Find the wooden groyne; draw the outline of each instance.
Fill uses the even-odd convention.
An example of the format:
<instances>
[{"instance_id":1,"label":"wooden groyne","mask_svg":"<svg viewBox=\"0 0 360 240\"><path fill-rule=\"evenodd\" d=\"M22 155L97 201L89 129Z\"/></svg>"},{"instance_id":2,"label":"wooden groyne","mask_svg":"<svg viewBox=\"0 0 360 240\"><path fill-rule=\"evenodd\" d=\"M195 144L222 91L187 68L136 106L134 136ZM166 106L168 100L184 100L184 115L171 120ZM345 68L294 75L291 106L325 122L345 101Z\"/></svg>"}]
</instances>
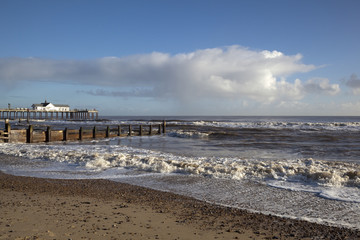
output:
<instances>
[{"instance_id":1,"label":"wooden groyne","mask_svg":"<svg viewBox=\"0 0 360 240\"><path fill-rule=\"evenodd\" d=\"M67 111L48 111L34 110L21 108L19 109L0 109L0 119L23 119L27 120L36 119L45 119L56 120L54 119L63 120L98 120L98 111L94 109L95 110L78 110L78 109Z\"/></svg>"},{"instance_id":2,"label":"wooden groyne","mask_svg":"<svg viewBox=\"0 0 360 240\"><path fill-rule=\"evenodd\" d=\"M52 129L51 125L40 128L36 128L32 125L28 125L26 129L12 129L8 120L5 120L5 129L0 131L0 142L19 143L38 143L42 142L65 141L76 141L111 138L114 137L139 136L148 136L166 133L166 124L165 120L162 124L154 125L117 125L107 126L101 125L90 127L80 127L77 129L71 129L67 127L61 130Z\"/></svg>"}]
</instances>

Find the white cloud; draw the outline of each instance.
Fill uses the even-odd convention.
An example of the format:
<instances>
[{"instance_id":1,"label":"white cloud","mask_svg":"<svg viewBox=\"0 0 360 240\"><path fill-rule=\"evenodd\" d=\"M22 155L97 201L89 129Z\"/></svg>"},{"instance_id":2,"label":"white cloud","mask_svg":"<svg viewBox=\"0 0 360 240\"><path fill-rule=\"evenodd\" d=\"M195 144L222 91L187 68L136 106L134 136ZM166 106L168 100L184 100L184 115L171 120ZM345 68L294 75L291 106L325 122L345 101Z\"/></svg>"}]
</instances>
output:
<instances>
[{"instance_id":1,"label":"white cloud","mask_svg":"<svg viewBox=\"0 0 360 240\"><path fill-rule=\"evenodd\" d=\"M349 79L345 80L345 84L352 89L353 94L356 95L360 95L360 79L356 74L352 74Z\"/></svg>"},{"instance_id":2,"label":"white cloud","mask_svg":"<svg viewBox=\"0 0 360 240\"><path fill-rule=\"evenodd\" d=\"M311 79L304 84L298 79L291 83L285 79L289 76L296 73L308 72L316 68L314 65L303 64L301 55L288 56L278 51L256 51L238 46L229 47L198 50L193 52L174 55L156 52L149 54L136 55L125 57L109 57L93 60L58 60L31 58L6 58L0 59L0 81L2 85L10 87L21 81L44 81L80 84L96 86L96 90L85 92L94 95L101 95L135 97L140 97L142 91L147 97L160 98L169 98L186 101L196 98L212 98L254 100L263 103L278 101L295 101L299 100L309 93L318 93L337 94L340 89L338 85L329 83L328 79ZM112 87L114 91L103 90L98 88L105 88Z\"/></svg>"},{"instance_id":3,"label":"white cloud","mask_svg":"<svg viewBox=\"0 0 360 240\"><path fill-rule=\"evenodd\" d=\"M342 103L339 107L344 114L345 115L351 116L355 116L360 114L360 102L358 101L356 102L350 102Z\"/></svg>"},{"instance_id":4,"label":"white cloud","mask_svg":"<svg viewBox=\"0 0 360 240\"><path fill-rule=\"evenodd\" d=\"M328 79L320 78L315 78L307 81L304 86L306 92L311 93L323 93L331 95L335 95L339 93L340 91L340 86L337 84L330 84L329 80Z\"/></svg>"}]
</instances>

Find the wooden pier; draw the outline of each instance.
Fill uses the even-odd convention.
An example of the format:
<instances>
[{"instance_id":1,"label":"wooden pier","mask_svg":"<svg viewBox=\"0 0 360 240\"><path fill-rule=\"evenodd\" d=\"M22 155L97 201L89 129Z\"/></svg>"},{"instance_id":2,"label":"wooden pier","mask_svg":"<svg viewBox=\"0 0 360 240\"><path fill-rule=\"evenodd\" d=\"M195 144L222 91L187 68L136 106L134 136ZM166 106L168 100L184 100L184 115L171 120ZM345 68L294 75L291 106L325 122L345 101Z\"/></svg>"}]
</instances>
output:
<instances>
[{"instance_id":1,"label":"wooden pier","mask_svg":"<svg viewBox=\"0 0 360 240\"><path fill-rule=\"evenodd\" d=\"M35 119L40 120L44 119L57 120L57 119L62 120L98 120L98 111L94 109L95 110L78 110L76 109L68 111L42 111L38 110L26 109L20 108L22 109L0 109L0 119L13 119L11 120L20 119L28 120Z\"/></svg>"},{"instance_id":2,"label":"wooden pier","mask_svg":"<svg viewBox=\"0 0 360 240\"><path fill-rule=\"evenodd\" d=\"M123 125L109 126L99 125L91 127L81 127L78 129L71 129L66 127L61 130L52 129L52 126L44 126L35 128L33 125L28 125L27 128L21 129L12 129L8 120L5 120L5 129L0 131L0 142L13 143L38 143L42 142L65 141L76 141L111 138L114 137L137 136L148 136L166 133L166 124L165 120L162 124L154 125Z\"/></svg>"}]
</instances>

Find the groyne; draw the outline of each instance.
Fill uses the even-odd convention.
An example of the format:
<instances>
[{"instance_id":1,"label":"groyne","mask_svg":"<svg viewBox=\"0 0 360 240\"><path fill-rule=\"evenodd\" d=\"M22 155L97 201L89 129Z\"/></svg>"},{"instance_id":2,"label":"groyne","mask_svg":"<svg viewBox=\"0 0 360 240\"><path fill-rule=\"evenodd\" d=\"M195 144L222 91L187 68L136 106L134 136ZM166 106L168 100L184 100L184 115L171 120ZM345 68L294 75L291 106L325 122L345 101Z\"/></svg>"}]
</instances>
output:
<instances>
[{"instance_id":1,"label":"groyne","mask_svg":"<svg viewBox=\"0 0 360 240\"><path fill-rule=\"evenodd\" d=\"M164 120L162 124L152 125L119 125L97 126L95 125L91 127L80 127L76 129L67 127L60 129L54 129L50 126L43 126L40 128L33 125L29 125L21 129L12 129L8 120L5 120L5 129L0 131L0 142L11 143L34 143L60 141L77 141L118 137L141 136L148 136L166 133L166 123Z\"/></svg>"}]
</instances>

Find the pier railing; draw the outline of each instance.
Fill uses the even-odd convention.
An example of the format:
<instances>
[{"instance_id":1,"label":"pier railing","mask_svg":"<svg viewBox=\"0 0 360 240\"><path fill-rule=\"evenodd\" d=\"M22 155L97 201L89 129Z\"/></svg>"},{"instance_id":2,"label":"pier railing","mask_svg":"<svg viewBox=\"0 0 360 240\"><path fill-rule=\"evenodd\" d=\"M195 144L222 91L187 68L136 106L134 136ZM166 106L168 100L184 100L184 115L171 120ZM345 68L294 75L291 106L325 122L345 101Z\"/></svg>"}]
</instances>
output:
<instances>
[{"instance_id":1,"label":"pier railing","mask_svg":"<svg viewBox=\"0 0 360 240\"><path fill-rule=\"evenodd\" d=\"M162 124L154 125L129 125L131 124L123 125L102 126L97 125L90 127L80 127L76 129L66 127L60 130L54 129L50 126L46 126L42 128L36 128L32 125L28 125L27 128L21 129L12 129L8 120L5 120L5 129L0 131L0 142L9 142L34 143L60 141L77 141L97 139L102 139L115 137L138 136L148 136L166 133L166 124L165 120Z\"/></svg>"},{"instance_id":2,"label":"pier railing","mask_svg":"<svg viewBox=\"0 0 360 240\"><path fill-rule=\"evenodd\" d=\"M26 120L37 119L52 119L67 120L65 119L72 120L98 120L98 111L94 109L95 110L90 110L86 109L82 110L76 109L68 111L48 111L36 110L21 108L19 109L0 109L0 119L22 119Z\"/></svg>"}]
</instances>

